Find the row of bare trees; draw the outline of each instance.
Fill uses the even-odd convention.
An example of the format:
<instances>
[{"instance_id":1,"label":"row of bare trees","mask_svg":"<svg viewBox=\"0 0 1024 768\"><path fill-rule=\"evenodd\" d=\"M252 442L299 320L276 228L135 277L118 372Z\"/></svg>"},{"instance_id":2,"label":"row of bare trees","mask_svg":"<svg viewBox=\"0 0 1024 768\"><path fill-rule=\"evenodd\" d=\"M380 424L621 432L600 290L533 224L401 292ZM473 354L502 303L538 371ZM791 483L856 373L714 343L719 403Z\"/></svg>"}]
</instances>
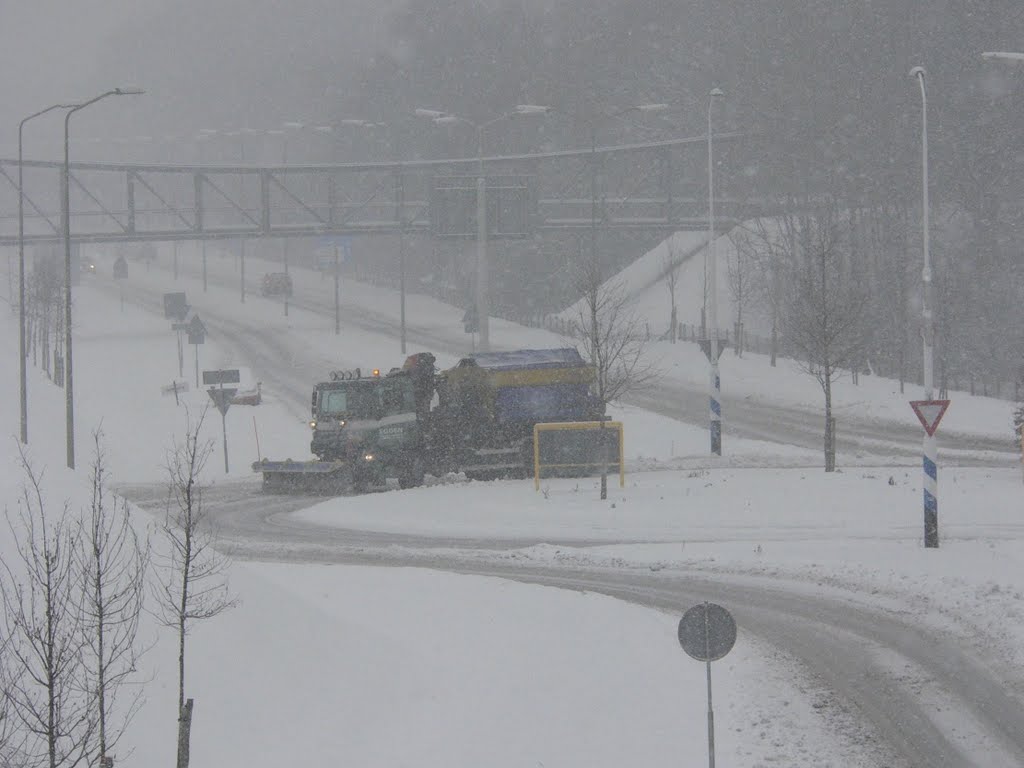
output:
<instances>
[{"instance_id":1,"label":"row of bare trees","mask_svg":"<svg viewBox=\"0 0 1024 768\"><path fill-rule=\"evenodd\" d=\"M51 380L61 384L63 380L62 351L61 340L64 334L64 276L55 259L39 259L30 273L26 275L26 299L25 304L27 353L31 358L32 364L41 368Z\"/></svg>"},{"instance_id":2,"label":"row of bare trees","mask_svg":"<svg viewBox=\"0 0 1024 768\"><path fill-rule=\"evenodd\" d=\"M0 765L12 768L74 768L81 765L113 766L114 752L143 703L145 680L139 659L153 644L142 637L140 626L146 612L178 634L178 767L187 767L191 700L185 701L185 638L192 623L215 616L233 605L226 579L226 561L212 549L212 532L205 518L199 477L213 445L200 439L201 416L168 454L169 499L160 531L163 543L155 550L125 501L114 498L109 490L109 471L100 430L94 433L95 454L90 473L91 501L85 508L75 511L67 501L57 506L47 498L43 472L36 469L23 451L19 457L25 480L20 498L4 510L11 543L10 555L0 560Z\"/></svg>"}]
</instances>

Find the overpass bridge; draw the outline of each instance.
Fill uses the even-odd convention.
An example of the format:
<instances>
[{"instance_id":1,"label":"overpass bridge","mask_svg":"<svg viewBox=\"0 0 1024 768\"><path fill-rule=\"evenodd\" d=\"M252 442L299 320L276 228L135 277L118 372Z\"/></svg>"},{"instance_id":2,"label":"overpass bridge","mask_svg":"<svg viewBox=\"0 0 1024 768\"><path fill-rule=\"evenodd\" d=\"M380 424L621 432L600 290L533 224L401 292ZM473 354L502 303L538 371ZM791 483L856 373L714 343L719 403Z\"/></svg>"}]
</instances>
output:
<instances>
[{"instance_id":1,"label":"overpass bridge","mask_svg":"<svg viewBox=\"0 0 1024 768\"><path fill-rule=\"evenodd\" d=\"M188 165L73 162L69 166L71 240L92 243L395 234L431 234L442 237L475 237L475 183L478 175L487 177L489 233L493 239L588 231L593 228L658 232L707 228L707 140L705 136L655 142L517 155L361 163L257 166L251 165ZM759 160L759 149L749 134L729 133L714 136L717 219L720 229L765 210L741 191ZM63 162L28 160L23 162L25 242L31 244L59 243L63 235ZM18 161L0 158L0 245L18 244Z\"/></svg>"}]
</instances>

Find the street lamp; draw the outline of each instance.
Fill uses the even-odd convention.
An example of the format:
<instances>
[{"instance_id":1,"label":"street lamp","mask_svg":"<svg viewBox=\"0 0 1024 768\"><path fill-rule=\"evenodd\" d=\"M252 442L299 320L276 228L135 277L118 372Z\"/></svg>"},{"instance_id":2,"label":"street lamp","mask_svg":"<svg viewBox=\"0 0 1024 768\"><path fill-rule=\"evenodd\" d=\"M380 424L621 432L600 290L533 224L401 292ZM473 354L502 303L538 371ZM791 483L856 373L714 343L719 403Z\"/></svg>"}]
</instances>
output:
<instances>
[{"instance_id":1,"label":"street lamp","mask_svg":"<svg viewBox=\"0 0 1024 768\"><path fill-rule=\"evenodd\" d=\"M28 443L27 418L26 324L25 303L26 284L25 279L23 188L23 129L25 124L32 119L57 109L66 109L72 105L56 104L32 114L20 121L18 132L18 175L19 209L19 334L20 362L19 366L20 388L20 437L23 444Z\"/></svg>"},{"instance_id":2,"label":"street lamp","mask_svg":"<svg viewBox=\"0 0 1024 768\"><path fill-rule=\"evenodd\" d=\"M489 292L488 287L489 271L487 244L486 195L486 178L484 174L483 145L484 132L486 128L506 119L523 116L534 116L547 114L551 108L547 106L528 104L518 104L510 111L483 123L478 123L451 113L428 109L415 109L415 115L422 117L429 118L438 124L464 123L476 129L477 137L477 247L476 312L478 321L479 347L481 352L489 352Z\"/></svg>"},{"instance_id":3,"label":"street lamp","mask_svg":"<svg viewBox=\"0 0 1024 768\"><path fill-rule=\"evenodd\" d=\"M199 164L204 165L204 157L203 148L205 143L209 141L220 132L215 129L199 128L196 137ZM208 266L206 238L204 236L201 241L202 273L202 289L205 294L208 290ZM177 239L175 242L175 253L177 256ZM197 199L197 206L200 204Z\"/></svg>"},{"instance_id":4,"label":"street lamp","mask_svg":"<svg viewBox=\"0 0 1024 768\"><path fill-rule=\"evenodd\" d=\"M116 88L103 93L89 100L71 107L65 114L64 149L63 184L63 204L65 260L65 374L67 449L67 465L69 469L75 469L74 438L73 397L71 277L70 190L69 150L70 142L70 119L74 113L110 96L140 95L145 92L140 89L126 89Z\"/></svg>"},{"instance_id":5,"label":"street lamp","mask_svg":"<svg viewBox=\"0 0 1024 768\"><path fill-rule=\"evenodd\" d=\"M924 264L922 274L923 299L922 303L923 323L922 335L923 343L923 370L924 400L931 401L933 397L933 352L934 334L932 273L930 259L928 155L926 72L923 67L917 66L910 70L909 76L918 80L922 102L922 227ZM923 439L924 459L924 535L926 548L938 548L937 471L937 453L935 437L926 433Z\"/></svg>"},{"instance_id":6,"label":"street lamp","mask_svg":"<svg viewBox=\"0 0 1024 768\"><path fill-rule=\"evenodd\" d=\"M710 312L710 343L709 348L710 378L709 417L711 453L720 456L722 452L721 439L721 393L719 367L719 342L717 304L717 280L718 274L715 232L713 156L712 108L716 99L724 97L723 91L716 87L709 92L708 101L708 121L707 142L708 148L709 222L708 239L710 279L708 284Z\"/></svg>"},{"instance_id":7,"label":"street lamp","mask_svg":"<svg viewBox=\"0 0 1024 768\"><path fill-rule=\"evenodd\" d=\"M400 304L400 349L403 356L407 351L406 298L406 259L405 244L406 224L404 210L404 168L402 162L402 152L400 148L395 152L398 160L395 184L396 208L396 218L398 223L399 243L399 282ZM394 123L373 121L355 118L345 118L337 121L338 126L371 130L383 129L386 133L385 138L385 147L395 148L395 134L391 131ZM427 117L441 123L441 118L449 117L444 113L434 110L415 110L418 117ZM340 321L338 320L337 297L338 293L336 288L336 316L335 333L339 332ZM332 126L318 126L313 130L333 131ZM336 269L335 282L338 279ZM453 122L447 119L442 122Z\"/></svg>"},{"instance_id":8,"label":"street lamp","mask_svg":"<svg viewBox=\"0 0 1024 768\"><path fill-rule=\"evenodd\" d=\"M245 303L246 292L245 283L245 252L246 238L243 236L238 239L240 274L240 303ZM249 127L242 127L240 130L240 160L243 165L245 164L245 147L244 136L248 135L250 136L263 135L268 132ZM244 194L244 181L240 179L240 201L243 209L246 209L246 197ZM263 157L265 147L261 147L260 157Z\"/></svg>"}]
</instances>

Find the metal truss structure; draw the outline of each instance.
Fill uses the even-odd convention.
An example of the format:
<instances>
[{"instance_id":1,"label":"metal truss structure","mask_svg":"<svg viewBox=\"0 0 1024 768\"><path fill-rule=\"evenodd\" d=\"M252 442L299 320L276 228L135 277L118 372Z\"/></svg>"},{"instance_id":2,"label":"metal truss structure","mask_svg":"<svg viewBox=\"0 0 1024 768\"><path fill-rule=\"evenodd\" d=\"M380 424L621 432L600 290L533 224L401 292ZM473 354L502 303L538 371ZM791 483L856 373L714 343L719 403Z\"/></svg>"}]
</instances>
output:
<instances>
[{"instance_id":1,"label":"metal truss structure","mask_svg":"<svg viewBox=\"0 0 1024 768\"><path fill-rule=\"evenodd\" d=\"M482 159L470 158L328 165L251 166L235 165L179 165L72 162L70 166L71 233L75 242L121 242L408 233L431 233L431 195L440 177L477 176ZM707 227L706 137L523 155L482 158L483 172L486 177L531 177L531 231L545 232L586 230L598 223L604 229L666 231ZM63 163L33 160L24 162L25 241L34 245L61 241ZM721 230L759 210L750 200L736 196L737 181L757 163L756 143L743 134L715 135L718 222ZM0 159L0 245L18 244L18 161Z\"/></svg>"}]
</instances>

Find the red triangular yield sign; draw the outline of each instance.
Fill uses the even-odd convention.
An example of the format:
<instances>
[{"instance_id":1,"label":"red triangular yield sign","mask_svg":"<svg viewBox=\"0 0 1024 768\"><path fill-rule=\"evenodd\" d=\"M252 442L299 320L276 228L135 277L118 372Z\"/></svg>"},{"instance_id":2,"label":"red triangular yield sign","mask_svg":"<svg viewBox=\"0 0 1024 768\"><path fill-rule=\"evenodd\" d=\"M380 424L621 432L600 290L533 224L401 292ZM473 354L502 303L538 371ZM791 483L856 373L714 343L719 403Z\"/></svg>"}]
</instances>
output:
<instances>
[{"instance_id":1,"label":"red triangular yield sign","mask_svg":"<svg viewBox=\"0 0 1024 768\"><path fill-rule=\"evenodd\" d=\"M934 435L942 418L950 403L950 400L925 400L921 401L911 401L910 404L929 437Z\"/></svg>"}]
</instances>

